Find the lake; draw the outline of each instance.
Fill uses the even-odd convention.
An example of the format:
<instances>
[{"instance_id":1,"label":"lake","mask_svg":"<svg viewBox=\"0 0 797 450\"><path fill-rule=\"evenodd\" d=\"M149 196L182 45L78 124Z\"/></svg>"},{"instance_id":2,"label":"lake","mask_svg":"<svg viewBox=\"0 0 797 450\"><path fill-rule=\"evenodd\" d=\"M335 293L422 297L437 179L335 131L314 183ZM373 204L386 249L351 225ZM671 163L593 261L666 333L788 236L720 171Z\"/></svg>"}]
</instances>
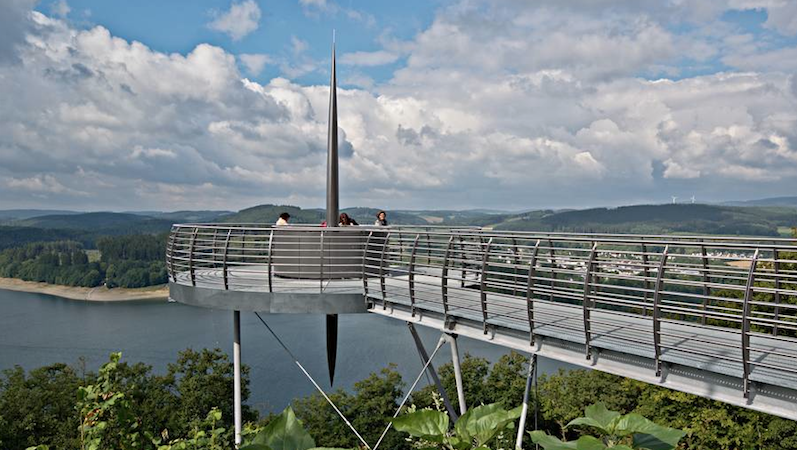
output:
<instances>
[{"instance_id":1,"label":"lake","mask_svg":"<svg viewBox=\"0 0 797 450\"><path fill-rule=\"evenodd\" d=\"M233 313L164 302L81 302L48 295L0 290L0 370L19 365L27 370L58 362L77 364L80 357L85 358L88 370L96 371L114 350L123 352L123 360L131 362L141 361L153 366L155 373L165 373L167 364L175 361L179 351L188 348L220 348L231 354ZM340 315L338 355L335 388L351 389L354 383L394 362L408 386L423 367L405 323L373 314ZM311 394L315 390L253 313L241 313L242 361L251 368L250 377L251 394L248 403L262 412L281 410L294 398ZM325 351L324 315L263 315L264 318L324 389L329 390ZM460 337L460 352L495 360L508 351L500 347ZM417 327L428 352L432 351L440 334L424 327ZM540 358L540 374L573 367L556 361ZM435 366L450 361L450 353L446 345L435 359ZM428 383L424 376L419 387Z\"/></svg>"}]
</instances>

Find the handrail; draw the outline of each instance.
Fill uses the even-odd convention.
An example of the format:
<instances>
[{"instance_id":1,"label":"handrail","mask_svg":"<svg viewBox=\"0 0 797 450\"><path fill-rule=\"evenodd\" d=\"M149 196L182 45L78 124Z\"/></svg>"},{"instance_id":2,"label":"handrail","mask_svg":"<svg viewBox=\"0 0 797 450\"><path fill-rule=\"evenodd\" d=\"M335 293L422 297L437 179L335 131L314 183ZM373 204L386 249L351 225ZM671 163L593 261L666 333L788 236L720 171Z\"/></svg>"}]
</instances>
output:
<instances>
[{"instance_id":1,"label":"handrail","mask_svg":"<svg viewBox=\"0 0 797 450\"><path fill-rule=\"evenodd\" d=\"M311 281L321 283L312 294L331 295L342 293L362 295L367 304L385 309L403 303L411 314L441 314L447 328L462 320L475 324L485 333L506 326L528 337L530 343L554 328L583 336L587 359L606 347L607 338L619 346L631 331L606 322L624 320L645 336L645 342L632 341L634 345L644 345L655 360L655 372L661 377L663 363L671 361L673 344L689 341L691 346L679 352L694 352L733 363L743 377L748 395L756 376L773 364L797 368L797 353L760 345L756 340L765 338L797 344L797 240L715 236L668 236L664 237L568 234L412 227L343 227L335 228L189 224L173 226L167 241L166 263L171 284L222 290L279 294L308 293ZM723 330L739 337L706 346L699 335ZM771 355L772 359L764 363L760 355Z\"/></svg>"}]
</instances>

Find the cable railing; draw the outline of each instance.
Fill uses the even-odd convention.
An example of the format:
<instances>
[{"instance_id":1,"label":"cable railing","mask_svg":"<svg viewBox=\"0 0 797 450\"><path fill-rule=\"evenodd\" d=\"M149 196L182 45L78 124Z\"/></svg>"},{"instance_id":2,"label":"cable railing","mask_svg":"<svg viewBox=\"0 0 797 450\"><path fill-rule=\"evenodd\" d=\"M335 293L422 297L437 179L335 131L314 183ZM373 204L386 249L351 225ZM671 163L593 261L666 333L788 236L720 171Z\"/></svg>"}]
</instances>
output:
<instances>
[{"instance_id":1,"label":"cable railing","mask_svg":"<svg viewBox=\"0 0 797 450\"><path fill-rule=\"evenodd\" d=\"M404 304L413 315L422 312L438 312L448 324L463 320L479 323L485 335L499 327L525 332L532 343L538 335L577 335L588 359L596 348L641 346L655 363L657 374L674 354L700 361L727 363L729 372L739 371L747 396L753 373L782 375L793 380L797 370L797 243L794 239L746 237L507 232L469 228L413 227L347 227L331 228L296 226L281 227L233 224L174 225L167 246L167 266L172 283L228 290L275 292L314 292L335 293L335 289L358 290L375 309Z\"/></svg>"}]
</instances>

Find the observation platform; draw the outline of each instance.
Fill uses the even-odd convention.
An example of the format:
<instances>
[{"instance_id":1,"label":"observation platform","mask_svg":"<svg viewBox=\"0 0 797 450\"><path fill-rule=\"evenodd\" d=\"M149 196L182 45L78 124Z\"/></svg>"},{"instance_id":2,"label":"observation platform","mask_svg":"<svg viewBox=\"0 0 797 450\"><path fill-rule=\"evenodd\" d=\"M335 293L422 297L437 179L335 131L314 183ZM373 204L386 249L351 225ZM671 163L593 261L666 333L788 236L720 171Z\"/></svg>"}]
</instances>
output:
<instances>
[{"instance_id":1,"label":"observation platform","mask_svg":"<svg viewBox=\"0 0 797 450\"><path fill-rule=\"evenodd\" d=\"M785 239L702 236L660 236L501 232L464 228L404 227L354 227L338 228L190 224L173 226L167 249L171 299L192 305L222 309L276 313L373 313L614 374L797 420L797 241Z\"/></svg>"}]
</instances>

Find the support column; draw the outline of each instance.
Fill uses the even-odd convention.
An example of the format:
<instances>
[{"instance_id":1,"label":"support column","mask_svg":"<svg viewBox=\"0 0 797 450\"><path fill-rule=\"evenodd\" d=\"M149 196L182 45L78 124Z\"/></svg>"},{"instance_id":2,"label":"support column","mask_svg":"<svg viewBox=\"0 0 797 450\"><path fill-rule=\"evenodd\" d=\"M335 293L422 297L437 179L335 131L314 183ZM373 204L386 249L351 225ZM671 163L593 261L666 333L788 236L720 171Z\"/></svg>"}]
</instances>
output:
<instances>
[{"instance_id":1,"label":"support column","mask_svg":"<svg viewBox=\"0 0 797 450\"><path fill-rule=\"evenodd\" d=\"M525 431L525 427L528 411L528 402L533 376L536 372L537 354L532 354L529 364L529 368L524 393L521 415L519 420L518 429L515 447L518 450L522 448L522 442ZM537 400L535 397L535 403Z\"/></svg>"},{"instance_id":2,"label":"support column","mask_svg":"<svg viewBox=\"0 0 797 450\"><path fill-rule=\"evenodd\" d=\"M240 311L234 311L234 332L233 355L234 377L234 423L235 435L234 440L236 448L241 444L242 440L241 436L242 428L241 384L241 350L240 315Z\"/></svg>"},{"instance_id":3,"label":"support column","mask_svg":"<svg viewBox=\"0 0 797 450\"><path fill-rule=\"evenodd\" d=\"M458 416L451 403L446 391L441 382L432 364L430 362L427 369L441 396L444 404L451 418L452 422L456 422ZM411 322L407 322L408 327L412 335L423 364L426 365L429 361L429 357L417 332L414 326Z\"/></svg>"},{"instance_id":4,"label":"support column","mask_svg":"<svg viewBox=\"0 0 797 450\"><path fill-rule=\"evenodd\" d=\"M457 334L448 334L449 341L451 346L452 360L457 390L458 399L460 410L460 414L466 414L467 408L465 401L464 390L461 368L458 351L457 340Z\"/></svg>"}]
</instances>

